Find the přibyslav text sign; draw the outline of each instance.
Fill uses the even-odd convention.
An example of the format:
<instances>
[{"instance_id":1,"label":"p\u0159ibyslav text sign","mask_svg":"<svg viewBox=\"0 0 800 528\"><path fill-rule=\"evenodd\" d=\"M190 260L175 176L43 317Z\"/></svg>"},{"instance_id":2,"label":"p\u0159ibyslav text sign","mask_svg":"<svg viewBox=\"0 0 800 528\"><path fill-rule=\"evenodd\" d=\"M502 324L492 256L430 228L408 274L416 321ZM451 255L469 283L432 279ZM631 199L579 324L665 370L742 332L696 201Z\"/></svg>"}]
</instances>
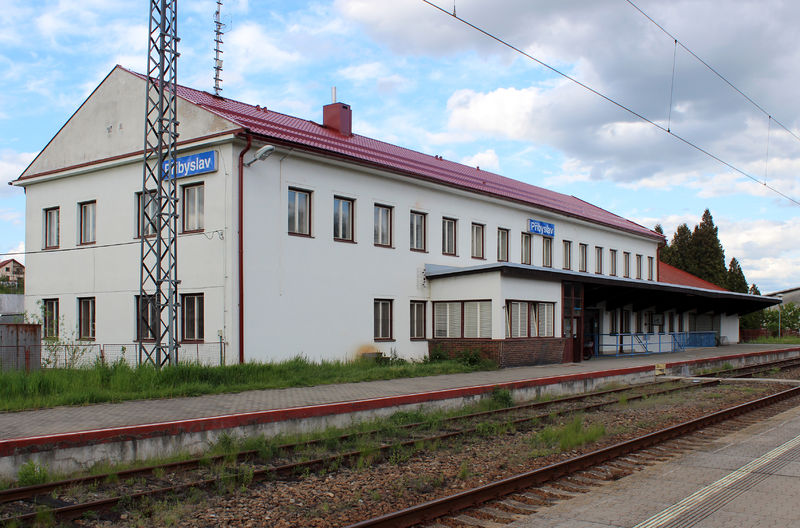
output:
<instances>
[{"instance_id":1,"label":"p\u0159ibyslav text sign","mask_svg":"<svg viewBox=\"0 0 800 528\"><path fill-rule=\"evenodd\" d=\"M555 228L554 224L544 222L532 219L529 219L529 232L542 235L548 237L554 237L555 232Z\"/></svg>"},{"instance_id":2,"label":"p\u0159ibyslav text sign","mask_svg":"<svg viewBox=\"0 0 800 528\"><path fill-rule=\"evenodd\" d=\"M163 161L163 173L166 178L173 177L180 178L217 171L217 160L216 151L212 150L207 152L180 157L175 160L174 168L170 172L170 160Z\"/></svg>"}]
</instances>

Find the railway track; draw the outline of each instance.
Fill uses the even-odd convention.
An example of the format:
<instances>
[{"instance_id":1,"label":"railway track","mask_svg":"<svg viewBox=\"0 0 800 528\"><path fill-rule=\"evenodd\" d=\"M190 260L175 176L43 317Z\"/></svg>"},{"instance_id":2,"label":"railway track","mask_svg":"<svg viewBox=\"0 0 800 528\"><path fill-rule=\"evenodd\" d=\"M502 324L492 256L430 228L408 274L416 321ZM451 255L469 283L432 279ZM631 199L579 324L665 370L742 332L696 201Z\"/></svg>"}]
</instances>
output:
<instances>
[{"instance_id":1,"label":"railway track","mask_svg":"<svg viewBox=\"0 0 800 528\"><path fill-rule=\"evenodd\" d=\"M797 400L800 396L800 386L714 413L538 469L523 473L472 489L350 525L346 528L399 528L417 526L444 528L459 526L473 527L477 526L490 527L499 526L528 515L549 504L586 491L603 481L621 478L643 467L671 457L723 435L797 405ZM742 416L746 414L765 410L762 416Z\"/></svg>"},{"instance_id":2,"label":"railway track","mask_svg":"<svg viewBox=\"0 0 800 528\"><path fill-rule=\"evenodd\" d=\"M403 449L413 449L474 434L482 434L486 423L518 428L535 422L578 412L592 411L617 404L718 384L715 379L700 383L660 382L583 394L448 417L437 421L433 431L429 422L413 422L396 426L403 439L389 442L381 441L382 430L376 429L278 446L269 454L253 449L162 464L23 487L0 490L0 507L11 505L27 511L4 515L0 512L0 523L16 522L23 525L33 523L43 506L57 521L69 521L87 513L107 510L123 502L128 503L143 499L178 494L193 488L210 489L226 481L245 484L254 481L279 478L293 478L306 472L352 464L366 456L375 461L382 460ZM53 499L64 491L79 488L107 488L112 495L121 482L148 480L148 489L137 489L135 484L115 495L69 503L61 499ZM318 457L308 456L308 449L332 444L347 445L362 441L366 437L378 438L373 444L362 449L341 450ZM294 453L303 453L302 460L279 463ZM218 466L234 464L224 472ZM189 474L187 478L173 477L181 474Z\"/></svg>"}]
</instances>

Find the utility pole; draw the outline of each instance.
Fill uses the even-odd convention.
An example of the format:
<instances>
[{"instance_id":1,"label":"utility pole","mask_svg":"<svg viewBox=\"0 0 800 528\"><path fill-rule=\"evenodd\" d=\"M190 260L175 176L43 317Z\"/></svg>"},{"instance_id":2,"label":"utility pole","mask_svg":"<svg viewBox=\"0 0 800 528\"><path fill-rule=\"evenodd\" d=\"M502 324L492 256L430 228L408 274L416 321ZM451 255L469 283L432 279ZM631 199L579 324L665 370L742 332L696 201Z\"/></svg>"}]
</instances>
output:
<instances>
[{"instance_id":1,"label":"utility pole","mask_svg":"<svg viewBox=\"0 0 800 528\"><path fill-rule=\"evenodd\" d=\"M140 238L140 289L137 301L137 338L139 342L139 361L154 364L158 369L166 364L176 364L178 359L177 336L177 192L174 171L178 133L176 82L177 78L178 40L177 33L177 0L150 0L144 143L144 155L142 189L138 206L138 234Z\"/></svg>"}]
</instances>

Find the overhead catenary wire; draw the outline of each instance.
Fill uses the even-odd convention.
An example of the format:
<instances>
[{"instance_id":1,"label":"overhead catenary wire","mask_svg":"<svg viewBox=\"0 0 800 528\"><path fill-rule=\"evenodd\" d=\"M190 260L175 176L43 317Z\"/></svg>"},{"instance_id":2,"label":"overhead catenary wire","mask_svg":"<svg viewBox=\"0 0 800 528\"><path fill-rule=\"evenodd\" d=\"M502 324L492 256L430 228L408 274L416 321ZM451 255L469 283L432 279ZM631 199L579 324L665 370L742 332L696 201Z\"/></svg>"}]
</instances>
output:
<instances>
[{"instance_id":1,"label":"overhead catenary wire","mask_svg":"<svg viewBox=\"0 0 800 528\"><path fill-rule=\"evenodd\" d=\"M724 160L689 140L673 132L632 109L573 77L550 65L497 36L459 16L449 12L429 0L421 1L442 12L506 47L520 54L562 77L570 81L645 122L659 129L685 144L747 178L761 185L778 195L799 206L800 202L745 171Z\"/></svg>"}]
</instances>

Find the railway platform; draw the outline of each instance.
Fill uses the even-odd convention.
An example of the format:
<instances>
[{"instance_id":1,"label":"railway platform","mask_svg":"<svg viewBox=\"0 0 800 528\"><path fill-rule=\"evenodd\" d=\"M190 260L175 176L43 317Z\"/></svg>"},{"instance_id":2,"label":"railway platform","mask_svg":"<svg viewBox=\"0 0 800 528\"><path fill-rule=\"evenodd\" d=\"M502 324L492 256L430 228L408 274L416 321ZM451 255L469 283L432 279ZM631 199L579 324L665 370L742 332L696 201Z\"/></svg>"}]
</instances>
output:
<instances>
[{"instance_id":1,"label":"railway platform","mask_svg":"<svg viewBox=\"0 0 800 528\"><path fill-rule=\"evenodd\" d=\"M564 394L587 391L607 383L634 383L652 380L656 374L688 375L700 369L729 364L740 366L800 356L800 346L739 344L717 347L690 349L676 353L595 359L580 363L522 367L472 373L283 389L249 391L238 393L127 402L0 413L0 476L13 478L21 465L32 459L57 471L70 471L100 462L120 462L165 456L180 452L198 452L223 434L242 435L305 431L330 426L344 426L354 421L421 407L453 407L479 398L497 388L509 389L517 400L530 399L543 394Z\"/></svg>"}]
</instances>

